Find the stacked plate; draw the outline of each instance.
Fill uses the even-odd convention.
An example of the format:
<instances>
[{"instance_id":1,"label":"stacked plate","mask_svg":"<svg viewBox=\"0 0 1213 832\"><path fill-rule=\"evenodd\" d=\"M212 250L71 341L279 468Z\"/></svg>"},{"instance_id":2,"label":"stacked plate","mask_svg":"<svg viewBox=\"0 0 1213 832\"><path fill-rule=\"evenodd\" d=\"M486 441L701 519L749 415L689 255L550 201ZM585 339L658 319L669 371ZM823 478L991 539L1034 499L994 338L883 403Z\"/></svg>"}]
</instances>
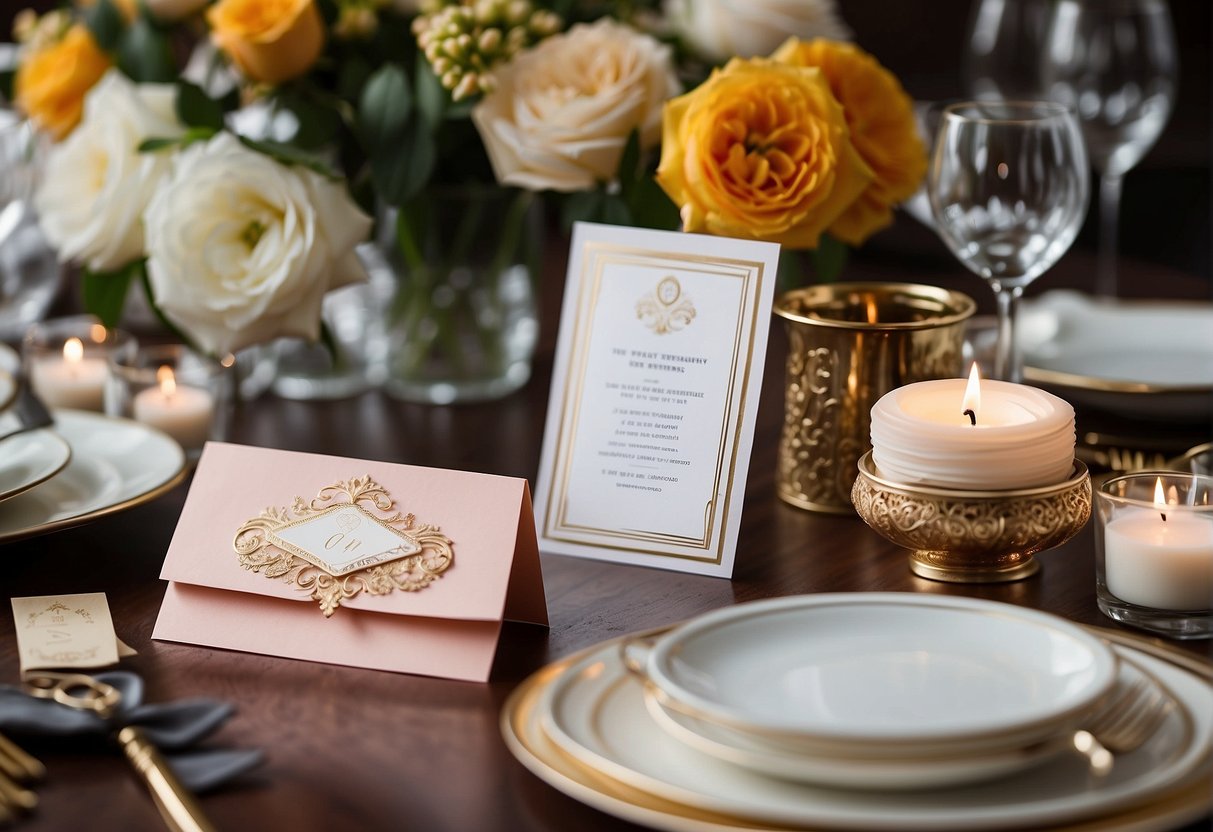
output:
<instances>
[{"instance_id":1,"label":"stacked plate","mask_svg":"<svg viewBox=\"0 0 1213 832\"><path fill-rule=\"evenodd\" d=\"M149 501L175 485L184 473L185 457L179 445L164 433L132 421L81 411L57 410L51 427L19 433L0 440L0 544L86 522ZM6 403L4 391L16 385L9 365L16 359L0 344L0 411Z\"/></svg>"},{"instance_id":2,"label":"stacked plate","mask_svg":"<svg viewBox=\"0 0 1213 832\"><path fill-rule=\"evenodd\" d=\"M1213 670L1201 665L1188 669L1130 646L1110 646L1091 632L1049 615L1004 604L896 593L796 597L727 608L647 640L612 641L539 672L519 688L505 708L501 725L508 744L523 763L560 790L620 817L662 828L997 829L1099 821L1098 829L1160 829L1208 811L1213 731ZM1071 744L1096 709L1128 684L1162 685L1175 703L1161 728L1137 749L1116 756L1111 773L1098 778Z\"/></svg>"}]
</instances>

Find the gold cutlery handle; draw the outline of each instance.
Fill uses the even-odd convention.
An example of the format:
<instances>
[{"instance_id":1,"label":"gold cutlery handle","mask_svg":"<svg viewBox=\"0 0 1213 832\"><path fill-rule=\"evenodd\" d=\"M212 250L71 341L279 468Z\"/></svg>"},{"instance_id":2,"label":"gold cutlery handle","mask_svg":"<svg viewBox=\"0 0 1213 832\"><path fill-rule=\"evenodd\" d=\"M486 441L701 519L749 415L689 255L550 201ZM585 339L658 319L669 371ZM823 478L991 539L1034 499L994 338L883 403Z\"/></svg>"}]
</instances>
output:
<instances>
[{"instance_id":1,"label":"gold cutlery handle","mask_svg":"<svg viewBox=\"0 0 1213 832\"><path fill-rule=\"evenodd\" d=\"M148 786L163 819L172 832L215 832L215 828L205 816L195 797L182 785L153 744L134 726L126 726L118 733L117 738L127 758Z\"/></svg>"}]
</instances>

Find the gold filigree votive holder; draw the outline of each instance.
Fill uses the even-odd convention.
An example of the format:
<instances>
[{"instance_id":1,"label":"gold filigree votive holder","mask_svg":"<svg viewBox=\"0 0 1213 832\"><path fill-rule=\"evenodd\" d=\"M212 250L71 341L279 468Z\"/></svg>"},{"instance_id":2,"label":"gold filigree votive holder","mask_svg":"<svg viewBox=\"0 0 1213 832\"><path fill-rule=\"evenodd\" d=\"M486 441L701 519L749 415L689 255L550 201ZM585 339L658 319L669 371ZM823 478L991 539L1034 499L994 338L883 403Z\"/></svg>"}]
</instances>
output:
<instances>
[{"instance_id":1,"label":"gold filigree votive holder","mask_svg":"<svg viewBox=\"0 0 1213 832\"><path fill-rule=\"evenodd\" d=\"M882 477L868 451L860 460L851 498L858 514L875 531L898 545L914 550L909 558L910 570L922 578L953 583L993 583L1019 580L1035 574L1040 567L1033 554L1062 545L1081 530L1091 517L1092 491L1087 467L1076 459L1069 479L1053 485L1008 491L967 491L897 483Z\"/></svg>"},{"instance_id":2,"label":"gold filigree votive holder","mask_svg":"<svg viewBox=\"0 0 1213 832\"><path fill-rule=\"evenodd\" d=\"M852 514L851 493L858 458L870 447L870 413L874 404L889 390L914 382L960 376L962 371L965 322L976 310L975 302L964 294L926 285L891 283L834 283L789 291L776 300L774 314L784 319L789 342L785 382L785 415L779 448L776 491L781 500L801 508L831 513Z\"/></svg>"}]
</instances>

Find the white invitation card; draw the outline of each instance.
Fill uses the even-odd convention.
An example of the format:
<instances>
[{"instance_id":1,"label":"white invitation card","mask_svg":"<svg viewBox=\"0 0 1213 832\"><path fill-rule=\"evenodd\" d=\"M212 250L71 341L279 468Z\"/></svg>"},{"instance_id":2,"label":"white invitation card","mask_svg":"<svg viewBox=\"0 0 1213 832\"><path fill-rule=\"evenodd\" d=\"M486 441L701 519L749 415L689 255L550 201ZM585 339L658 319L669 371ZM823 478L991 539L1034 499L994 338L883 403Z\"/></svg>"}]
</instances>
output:
<instances>
[{"instance_id":1,"label":"white invitation card","mask_svg":"<svg viewBox=\"0 0 1213 832\"><path fill-rule=\"evenodd\" d=\"M542 551L728 577L732 570L769 330L779 245L709 236L579 223L574 229L536 496L536 510Z\"/></svg>"}]
</instances>

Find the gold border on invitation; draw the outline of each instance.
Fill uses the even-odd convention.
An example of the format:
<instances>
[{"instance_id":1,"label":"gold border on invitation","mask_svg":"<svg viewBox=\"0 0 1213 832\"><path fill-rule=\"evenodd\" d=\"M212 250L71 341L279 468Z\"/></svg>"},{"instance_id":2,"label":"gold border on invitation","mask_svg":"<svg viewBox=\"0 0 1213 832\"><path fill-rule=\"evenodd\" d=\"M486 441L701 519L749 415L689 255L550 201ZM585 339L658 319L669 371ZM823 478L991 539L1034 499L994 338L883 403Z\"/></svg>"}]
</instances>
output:
<instances>
[{"instance_id":1,"label":"gold border on invitation","mask_svg":"<svg viewBox=\"0 0 1213 832\"><path fill-rule=\"evenodd\" d=\"M403 515L395 509L395 500L370 475L337 482L324 488L309 502L298 496L290 509L269 507L243 524L236 532L233 543L240 565L247 570L294 584L318 602L323 615L328 618L346 601L361 594L384 595L397 591L415 592L426 588L453 565L453 542L441 533L438 526L416 523L413 513ZM279 538L276 532L351 505L413 546L395 556L349 572L332 572L323 560Z\"/></svg>"},{"instance_id":2,"label":"gold border on invitation","mask_svg":"<svg viewBox=\"0 0 1213 832\"><path fill-rule=\"evenodd\" d=\"M578 304L574 317L570 355L570 374L566 379L551 474L552 485L546 508L544 537L602 549L718 564L722 561L742 423L745 416L760 297L765 277L765 263L758 261L675 253L592 241L584 247ZM657 269L736 278L743 282L735 330L728 390L725 398L712 493L719 495L721 480L725 477L724 502L718 507L714 498L705 504L703 533L699 538L640 529L603 529L567 523L568 485L585 384L589 353L606 266L611 265L638 265ZM593 535L633 542L637 545L607 545L571 535ZM654 544L706 550L706 556L653 549ZM729 417L737 400L737 412L731 439L732 454L725 455L730 446ZM744 355L745 364L739 380L738 366ZM749 342L742 340L749 322Z\"/></svg>"}]
</instances>

